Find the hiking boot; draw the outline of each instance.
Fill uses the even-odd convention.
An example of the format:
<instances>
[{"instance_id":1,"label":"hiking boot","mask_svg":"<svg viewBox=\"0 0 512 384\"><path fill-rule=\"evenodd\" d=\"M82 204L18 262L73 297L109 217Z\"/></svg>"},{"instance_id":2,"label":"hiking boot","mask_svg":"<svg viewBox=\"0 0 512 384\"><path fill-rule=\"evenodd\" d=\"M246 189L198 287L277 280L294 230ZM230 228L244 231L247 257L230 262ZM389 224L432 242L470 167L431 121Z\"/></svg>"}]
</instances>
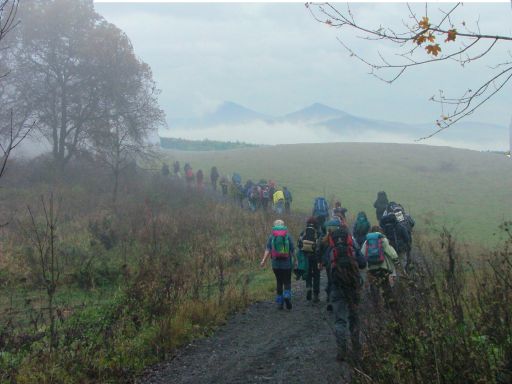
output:
<instances>
[{"instance_id":1,"label":"hiking boot","mask_svg":"<svg viewBox=\"0 0 512 384\"><path fill-rule=\"evenodd\" d=\"M318 292L317 294L316 292L313 297L313 303L318 303L320 301L319 296Z\"/></svg>"},{"instance_id":2,"label":"hiking boot","mask_svg":"<svg viewBox=\"0 0 512 384\"><path fill-rule=\"evenodd\" d=\"M275 301L277 305L277 309L282 310L284 307L283 300L283 296L281 295L277 295Z\"/></svg>"},{"instance_id":3,"label":"hiking boot","mask_svg":"<svg viewBox=\"0 0 512 384\"><path fill-rule=\"evenodd\" d=\"M331 312L333 311L333 307L331 303L328 303L326 309L327 311Z\"/></svg>"},{"instance_id":4,"label":"hiking boot","mask_svg":"<svg viewBox=\"0 0 512 384\"><path fill-rule=\"evenodd\" d=\"M311 290L307 290L306 299L307 301L311 301L312 297L312 292Z\"/></svg>"},{"instance_id":5,"label":"hiking boot","mask_svg":"<svg viewBox=\"0 0 512 384\"><path fill-rule=\"evenodd\" d=\"M285 304L287 309L290 310L292 309L291 296L291 291L289 290L285 290L283 295Z\"/></svg>"}]
</instances>

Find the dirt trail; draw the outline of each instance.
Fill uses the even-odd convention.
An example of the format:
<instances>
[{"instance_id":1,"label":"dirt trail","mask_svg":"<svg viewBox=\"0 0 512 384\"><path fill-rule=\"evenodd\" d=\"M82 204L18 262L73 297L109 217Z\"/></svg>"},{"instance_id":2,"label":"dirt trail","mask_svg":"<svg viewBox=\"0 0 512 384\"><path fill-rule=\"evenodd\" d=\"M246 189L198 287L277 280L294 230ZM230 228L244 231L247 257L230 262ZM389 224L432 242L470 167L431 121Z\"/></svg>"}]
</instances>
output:
<instances>
[{"instance_id":1,"label":"dirt trail","mask_svg":"<svg viewBox=\"0 0 512 384\"><path fill-rule=\"evenodd\" d=\"M179 384L248 383L335 383L339 384L350 382L348 366L335 363L335 340L332 332L333 318L332 314L326 311L325 301L315 304L305 300L304 281L294 284L293 310L276 310L273 301L260 302L251 306L244 312L235 315L211 337L194 342L180 350L174 359L154 367L139 379L139 383L159 384L168 383ZM322 292L322 299L326 295Z\"/></svg>"}]
</instances>

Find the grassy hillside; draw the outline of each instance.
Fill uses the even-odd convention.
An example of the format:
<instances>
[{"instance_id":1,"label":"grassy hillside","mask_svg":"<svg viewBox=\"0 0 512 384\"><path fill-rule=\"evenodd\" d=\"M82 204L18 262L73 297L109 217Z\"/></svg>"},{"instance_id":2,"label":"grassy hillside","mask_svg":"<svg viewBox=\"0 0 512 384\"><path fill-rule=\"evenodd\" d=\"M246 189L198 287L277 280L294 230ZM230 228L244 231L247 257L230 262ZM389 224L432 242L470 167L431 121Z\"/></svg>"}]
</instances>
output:
<instances>
[{"instance_id":1,"label":"grassy hillside","mask_svg":"<svg viewBox=\"0 0 512 384\"><path fill-rule=\"evenodd\" d=\"M314 197L320 195L339 198L352 215L363 209L374 217L373 203L379 190L385 190L389 198L403 204L413 215L421 227L429 226L433 221L436 226L447 225L463 238L480 242L495 242L493 234L503 219L512 219L512 161L497 154L450 148L420 145L363 143L335 143L331 144L311 144L287 145L205 153L174 151L166 151L168 160L190 161L195 171L200 168L207 171L215 164L224 175L238 170L245 179L270 178L289 187L294 195L294 209L309 211Z\"/></svg>"}]
</instances>

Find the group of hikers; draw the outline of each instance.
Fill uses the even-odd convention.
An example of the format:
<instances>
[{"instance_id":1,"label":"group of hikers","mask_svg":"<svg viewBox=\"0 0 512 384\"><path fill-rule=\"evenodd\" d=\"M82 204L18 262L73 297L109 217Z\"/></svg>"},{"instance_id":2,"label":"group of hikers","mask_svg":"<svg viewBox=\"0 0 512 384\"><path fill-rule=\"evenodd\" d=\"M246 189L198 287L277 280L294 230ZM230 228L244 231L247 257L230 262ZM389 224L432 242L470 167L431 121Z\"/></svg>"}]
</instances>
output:
<instances>
[{"instance_id":1,"label":"group of hikers","mask_svg":"<svg viewBox=\"0 0 512 384\"><path fill-rule=\"evenodd\" d=\"M293 199L290 191L286 186L282 187L272 180L261 179L256 183L249 179L244 183L242 183L242 178L238 172L234 172L229 179L228 176L221 176L216 166L212 166L210 172L210 177L211 187L215 192L220 185L222 196L226 196L230 195L241 208L244 208L244 201L247 200L247 207L250 211L265 210L273 209L277 214L290 213ZM204 172L200 169L195 173L189 162L183 166L185 184L190 188L204 189ZM177 179L182 179L180 162L176 160L173 164L174 177ZM165 163L162 168L162 174L169 174L168 166Z\"/></svg>"},{"instance_id":2,"label":"group of hikers","mask_svg":"<svg viewBox=\"0 0 512 384\"><path fill-rule=\"evenodd\" d=\"M320 272L325 268L327 280L325 290L326 294L327 310L334 312L337 347L337 360L341 362L350 360L357 363L361 355L358 306L361 300L363 287L369 286L370 297L375 305L393 309L393 287L399 276L404 276L411 268L411 249L414 221L401 205L395 202L389 202L385 192L380 191L374 204L378 225L371 225L365 212L359 212L350 229L346 217L347 210L337 201L331 212L325 198L319 197L315 199L312 214L306 221L303 231L299 234L297 243L294 242L283 220L275 220L260 264L262 268L270 257L276 280L276 301L278 309L292 309L291 277L294 271L297 279L303 278L306 283L306 301L320 302ZM351 340L351 349L349 354L348 341L348 333Z\"/></svg>"}]
</instances>

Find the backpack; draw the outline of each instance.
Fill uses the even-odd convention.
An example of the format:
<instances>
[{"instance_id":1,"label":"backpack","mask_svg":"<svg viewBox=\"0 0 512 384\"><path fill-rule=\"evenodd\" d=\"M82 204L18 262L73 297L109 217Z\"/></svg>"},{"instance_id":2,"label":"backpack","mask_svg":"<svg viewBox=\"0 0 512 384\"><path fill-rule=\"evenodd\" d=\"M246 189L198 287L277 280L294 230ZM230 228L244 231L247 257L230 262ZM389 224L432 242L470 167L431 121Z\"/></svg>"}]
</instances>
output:
<instances>
[{"instance_id":1,"label":"backpack","mask_svg":"<svg viewBox=\"0 0 512 384\"><path fill-rule=\"evenodd\" d=\"M302 250L305 252L313 253L316 249L317 236L317 232L314 226L307 226L302 237Z\"/></svg>"},{"instance_id":2,"label":"backpack","mask_svg":"<svg viewBox=\"0 0 512 384\"><path fill-rule=\"evenodd\" d=\"M284 259L289 257L289 239L287 227L283 226L273 227L272 229L271 250L271 254L272 258Z\"/></svg>"},{"instance_id":3,"label":"backpack","mask_svg":"<svg viewBox=\"0 0 512 384\"><path fill-rule=\"evenodd\" d=\"M415 222L410 215L406 213L404 209L400 204L393 202L392 202L388 204L387 211L388 214L394 214L397 220L397 222L404 226L410 233L415 224Z\"/></svg>"},{"instance_id":4,"label":"backpack","mask_svg":"<svg viewBox=\"0 0 512 384\"><path fill-rule=\"evenodd\" d=\"M273 203L276 204L281 200L283 200L284 202L285 199L283 191L279 190L275 192L273 196Z\"/></svg>"},{"instance_id":5,"label":"backpack","mask_svg":"<svg viewBox=\"0 0 512 384\"><path fill-rule=\"evenodd\" d=\"M328 237L330 249L331 272L333 279L342 287L356 289L360 286L360 278L359 269L355 254L351 237L345 226L332 232Z\"/></svg>"},{"instance_id":6,"label":"backpack","mask_svg":"<svg viewBox=\"0 0 512 384\"><path fill-rule=\"evenodd\" d=\"M325 198L323 197L316 197L314 201L313 216L318 217L320 216L328 218L329 214L329 209L328 204Z\"/></svg>"},{"instance_id":7,"label":"backpack","mask_svg":"<svg viewBox=\"0 0 512 384\"><path fill-rule=\"evenodd\" d=\"M265 199L269 199L270 197L270 189L268 185L267 185L263 187L262 192L262 198Z\"/></svg>"},{"instance_id":8,"label":"backpack","mask_svg":"<svg viewBox=\"0 0 512 384\"><path fill-rule=\"evenodd\" d=\"M365 257L368 265L378 265L385 261L385 258L383 246L383 240L384 236L380 233L369 233L366 237L366 248Z\"/></svg>"},{"instance_id":9,"label":"backpack","mask_svg":"<svg viewBox=\"0 0 512 384\"><path fill-rule=\"evenodd\" d=\"M249 190L249 199L253 200L257 200L259 197L258 187L255 185L253 185Z\"/></svg>"},{"instance_id":10,"label":"backpack","mask_svg":"<svg viewBox=\"0 0 512 384\"><path fill-rule=\"evenodd\" d=\"M232 181L233 183L238 185L241 184L242 179L240 175L241 174L239 174L235 172L234 174L233 172Z\"/></svg>"},{"instance_id":11,"label":"backpack","mask_svg":"<svg viewBox=\"0 0 512 384\"><path fill-rule=\"evenodd\" d=\"M368 232L370 228L370 224L366 216L362 214L358 214L358 215L354 228L354 235L357 237L365 236Z\"/></svg>"},{"instance_id":12,"label":"backpack","mask_svg":"<svg viewBox=\"0 0 512 384\"><path fill-rule=\"evenodd\" d=\"M290 191L287 189L285 189L283 190L285 198L287 201L291 201L292 199L292 197Z\"/></svg>"}]
</instances>

